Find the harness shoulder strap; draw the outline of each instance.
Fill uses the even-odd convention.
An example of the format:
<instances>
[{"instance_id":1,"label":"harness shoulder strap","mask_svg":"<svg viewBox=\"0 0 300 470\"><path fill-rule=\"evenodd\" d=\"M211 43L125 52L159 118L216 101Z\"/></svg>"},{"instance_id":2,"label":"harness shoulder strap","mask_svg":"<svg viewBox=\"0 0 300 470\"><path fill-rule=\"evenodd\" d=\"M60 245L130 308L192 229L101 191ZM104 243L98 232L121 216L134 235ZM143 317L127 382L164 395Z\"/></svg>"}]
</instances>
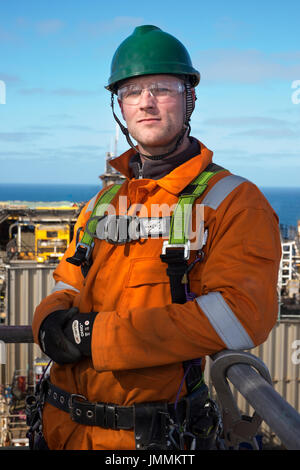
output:
<instances>
[{"instance_id":1,"label":"harness shoulder strap","mask_svg":"<svg viewBox=\"0 0 300 470\"><path fill-rule=\"evenodd\" d=\"M94 236L99 218L103 217L109 205L112 201L118 192L122 185L121 184L117 184L108 188L103 192L94 206L92 213L87 223L81 240L76 243L76 247L75 252L73 256L66 259L66 261L74 265L78 266L87 265L90 259L91 254L94 244Z\"/></svg>"},{"instance_id":2,"label":"harness shoulder strap","mask_svg":"<svg viewBox=\"0 0 300 470\"><path fill-rule=\"evenodd\" d=\"M228 171L218 165L214 164L210 164L207 168L194 179L183 191L180 196L171 219L169 239L164 241L162 251L161 258L163 262L167 263L167 273L169 277L172 300L173 303L186 303L186 287L182 280L188 268L188 261L190 254L190 250L189 229L193 206L194 202L203 194L207 187L210 179L219 172Z\"/></svg>"}]
</instances>

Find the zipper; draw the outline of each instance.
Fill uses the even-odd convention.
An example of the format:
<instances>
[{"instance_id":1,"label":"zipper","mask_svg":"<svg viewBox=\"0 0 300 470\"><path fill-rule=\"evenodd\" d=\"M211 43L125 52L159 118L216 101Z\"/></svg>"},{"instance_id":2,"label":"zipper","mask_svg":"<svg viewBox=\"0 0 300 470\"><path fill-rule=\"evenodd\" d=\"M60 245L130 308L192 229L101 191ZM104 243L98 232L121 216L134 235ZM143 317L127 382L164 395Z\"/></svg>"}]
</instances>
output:
<instances>
[{"instance_id":1,"label":"zipper","mask_svg":"<svg viewBox=\"0 0 300 470\"><path fill-rule=\"evenodd\" d=\"M138 179L143 179L143 164L138 163Z\"/></svg>"}]
</instances>

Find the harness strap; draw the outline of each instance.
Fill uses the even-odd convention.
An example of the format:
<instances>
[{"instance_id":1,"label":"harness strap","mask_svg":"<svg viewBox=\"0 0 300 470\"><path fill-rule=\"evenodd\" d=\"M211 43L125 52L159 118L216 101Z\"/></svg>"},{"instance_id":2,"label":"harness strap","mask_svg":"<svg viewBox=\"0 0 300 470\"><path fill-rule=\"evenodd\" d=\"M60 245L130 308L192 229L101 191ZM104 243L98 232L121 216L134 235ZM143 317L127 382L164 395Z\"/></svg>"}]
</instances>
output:
<instances>
[{"instance_id":1,"label":"harness strap","mask_svg":"<svg viewBox=\"0 0 300 470\"><path fill-rule=\"evenodd\" d=\"M170 248L179 250L172 255L169 255L170 261L175 267L167 269L170 275L174 277L174 286L171 288L177 304L184 302L177 295L177 288L182 289L181 282L182 277L188 267L186 262L189 258L189 229L193 203L206 189L209 179L215 174L220 171L224 171L224 169L215 164L210 164L204 172L197 176L191 184L187 186L180 196L171 219L169 235L169 241L163 242L162 260L168 263L168 256L165 252ZM118 192L121 187L121 183L112 186L103 192L94 206L92 213L87 223L81 240L76 242L76 247L74 255L66 259L67 262L77 266L81 266L83 274L85 277L91 264L91 256L98 224L105 215L108 207ZM117 231L115 223L115 232L113 238L106 240L113 243L120 242L116 239L123 218L119 218ZM129 241L126 236L123 236L122 243ZM128 226L128 221L126 218L126 223Z\"/></svg>"},{"instance_id":2,"label":"harness strap","mask_svg":"<svg viewBox=\"0 0 300 470\"><path fill-rule=\"evenodd\" d=\"M167 275L169 276L171 293L173 303L177 303L184 304L187 300L186 293L189 289L189 282L186 275L188 266L188 260L190 256L190 245L189 236L192 211L195 200L203 194L207 187L209 181L215 174L227 170L217 165L211 164L184 189L180 196L172 217L170 227L169 240L164 241L161 256L161 260L167 264Z\"/></svg>"},{"instance_id":3,"label":"harness strap","mask_svg":"<svg viewBox=\"0 0 300 470\"><path fill-rule=\"evenodd\" d=\"M95 205L92 214L87 223L81 240L77 242L76 246L75 253L72 257L68 257L66 261L74 265L82 267L83 274L86 275L90 264L90 260L92 251L94 244L94 238L98 221L100 217L103 217L108 208L109 205L119 190L122 184L117 184L110 187L102 193Z\"/></svg>"}]
</instances>

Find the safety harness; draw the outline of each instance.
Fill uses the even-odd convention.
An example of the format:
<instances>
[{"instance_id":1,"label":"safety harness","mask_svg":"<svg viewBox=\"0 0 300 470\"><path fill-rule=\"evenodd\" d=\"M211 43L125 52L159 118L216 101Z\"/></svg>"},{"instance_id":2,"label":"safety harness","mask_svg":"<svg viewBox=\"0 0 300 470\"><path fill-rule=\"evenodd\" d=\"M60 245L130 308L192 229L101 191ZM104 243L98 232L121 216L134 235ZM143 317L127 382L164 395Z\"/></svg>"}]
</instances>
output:
<instances>
[{"instance_id":1,"label":"safety harness","mask_svg":"<svg viewBox=\"0 0 300 470\"><path fill-rule=\"evenodd\" d=\"M174 211L171 217L169 232L169 239L163 242L161 260L168 264L167 273L170 279L171 294L173 303L186 303L186 287L189 268L188 263L190 256L190 244L189 233L191 217L194 202L203 194L207 187L209 180L216 174L226 170L218 165L212 163L181 192ZM95 238L101 238L110 243L118 245L128 243L139 238L133 227L142 234L142 218L129 216L111 216L107 214L109 206L121 188L122 184L116 184L104 190L94 206L92 213L86 225L81 240L79 236L83 229L79 228L76 235L76 246L74 255L67 258L67 262L80 267L85 278L91 264L91 257ZM98 224L102 225L102 237L96 236Z\"/></svg>"},{"instance_id":2,"label":"safety harness","mask_svg":"<svg viewBox=\"0 0 300 470\"><path fill-rule=\"evenodd\" d=\"M91 403L82 395L68 393L52 384L49 379L43 380L36 395L31 397L27 404L27 422L30 427L29 436L32 442L32 448L36 448L33 440L42 438L41 409L45 401L70 414L72 420L81 424L113 429L135 429L136 449L158 450L179 449L209 449L220 426L220 414L214 401L209 399L208 389L204 381L200 358L183 362L184 376L180 385L175 402L171 404L163 402L138 403L130 407L116 405L109 403ZM199 249L195 260L189 263L191 247L189 237L190 221L194 202L204 193L211 178L225 169L215 164L211 164L188 185L181 194L170 221L169 239L163 242L161 257L162 262L166 263L173 303L183 303L194 298L195 294L189 293L188 274L197 261L201 261L203 252ZM104 220L109 205L117 194L122 185L115 185L106 189L95 204L80 241L79 240L80 229L76 235L76 250L72 257L67 258L68 262L81 267L84 276L86 276L92 261L91 257L98 223ZM133 239L129 236L128 225L133 220L127 216L115 216L112 231L107 224L105 238L108 242L117 244L129 242ZM178 399L185 380L188 393L185 397Z\"/></svg>"},{"instance_id":3,"label":"safety harness","mask_svg":"<svg viewBox=\"0 0 300 470\"><path fill-rule=\"evenodd\" d=\"M221 166L211 163L182 191L170 221L169 238L163 242L161 257L162 262L167 264L167 274L169 278L172 303L182 304L196 297L190 290L188 274L197 262L202 260L203 252L199 249L195 260L189 264L191 247L189 238L191 217L194 203L205 191L211 178L218 173L226 170ZM97 225L103 222L102 239L113 244L124 244L138 238L132 235L133 231L128 229L133 222L141 223L139 219L128 216L107 216L106 212L110 203L111 203L121 187L119 183L106 189L99 198L94 207L87 223L81 241L77 240L75 254L67 259L68 262L81 267L84 276L86 276L92 261L91 255L94 245L94 238L96 238ZM190 393L203 382L203 374L201 366L201 358L183 362L185 380L188 392ZM206 242L204 240L199 248Z\"/></svg>"}]
</instances>

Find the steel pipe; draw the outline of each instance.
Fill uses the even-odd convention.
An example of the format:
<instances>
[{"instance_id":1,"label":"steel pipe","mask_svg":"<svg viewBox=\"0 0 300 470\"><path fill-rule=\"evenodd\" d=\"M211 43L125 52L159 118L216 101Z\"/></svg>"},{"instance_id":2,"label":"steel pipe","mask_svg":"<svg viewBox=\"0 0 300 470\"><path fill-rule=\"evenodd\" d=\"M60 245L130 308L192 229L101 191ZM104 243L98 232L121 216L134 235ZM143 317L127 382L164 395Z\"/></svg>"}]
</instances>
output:
<instances>
[{"instance_id":1,"label":"steel pipe","mask_svg":"<svg viewBox=\"0 0 300 470\"><path fill-rule=\"evenodd\" d=\"M5 343L32 343L34 342L33 338L32 327L26 325L14 326L0 325L0 341L3 341Z\"/></svg>"},{"instance_id":2,"label":"steel pipe","mask_svg":"<svg viewBox=\"0 0 300 470\"><path fill-rule=\"evenodd\" d=\"M289 403L284 400L271 384L267 382L265 378L253 369L250 365L238 363L237 357L237 363L229 366L225 373L227 377L233 385L246 399L253 408L270 427L279 438L285 447L289 450L300 450L300 415ZM230 352L223 351L212 356L213 361L221 358ZM249 356L253 357L250 353Z\"/></svg>"}]
</instances>

